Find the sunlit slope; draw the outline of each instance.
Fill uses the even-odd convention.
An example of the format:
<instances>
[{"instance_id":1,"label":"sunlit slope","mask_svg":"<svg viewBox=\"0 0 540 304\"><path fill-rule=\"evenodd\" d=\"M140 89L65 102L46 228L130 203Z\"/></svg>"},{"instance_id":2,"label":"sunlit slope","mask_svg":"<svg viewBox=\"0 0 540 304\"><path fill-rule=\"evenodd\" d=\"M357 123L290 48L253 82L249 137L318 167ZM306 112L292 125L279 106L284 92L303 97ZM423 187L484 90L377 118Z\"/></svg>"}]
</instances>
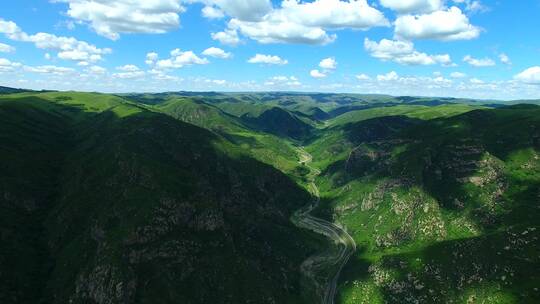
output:
<instances>
[{"instance_id":1,"label":"sunlit slope","mask_svg":"<svg viewBox=\"0 0 540 304\"><path fill-rule=\"evenodd\" d=\"M373 118L346 125L327 134L326 142L347 144L342 150L338 150L321 139L308 148L322 155L335 155L332 162L318 161L325 168L319 182L325 206L318 213L344 223L360 247L356 257L345 269L341 284L340 303L459 303L474 301L492 303L534 303L539 301L539 294L535 289L540 283L540 278L535 270L539 267L540 169L540 107L523 105L493 110L477 110L454 116L423 120L411 115Z\"/></svg>"}]
</instances>

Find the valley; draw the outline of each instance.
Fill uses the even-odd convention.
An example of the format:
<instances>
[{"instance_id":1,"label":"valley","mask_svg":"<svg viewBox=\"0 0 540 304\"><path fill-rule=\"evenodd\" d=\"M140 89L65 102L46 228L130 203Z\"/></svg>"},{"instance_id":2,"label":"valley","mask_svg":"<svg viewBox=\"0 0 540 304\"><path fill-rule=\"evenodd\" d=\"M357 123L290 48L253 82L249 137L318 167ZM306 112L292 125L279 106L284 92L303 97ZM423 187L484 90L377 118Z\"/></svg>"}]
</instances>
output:
<instances>
[{"instance_id":1,"label":"valley","mask_svg":"<svg viewBox=\"0 0 540 304\"><path fill-rule=\"evenodd\" d=\"M535 303L540 301L538 268L540 252L540 109L538 101L511 102L375 95L284 93L230 93L174 92L155 94L116 94L6 90L0 97L0 193L2 249L0 253L0 302L5 303L460 303Z\"/></svg>"}]
</instances>

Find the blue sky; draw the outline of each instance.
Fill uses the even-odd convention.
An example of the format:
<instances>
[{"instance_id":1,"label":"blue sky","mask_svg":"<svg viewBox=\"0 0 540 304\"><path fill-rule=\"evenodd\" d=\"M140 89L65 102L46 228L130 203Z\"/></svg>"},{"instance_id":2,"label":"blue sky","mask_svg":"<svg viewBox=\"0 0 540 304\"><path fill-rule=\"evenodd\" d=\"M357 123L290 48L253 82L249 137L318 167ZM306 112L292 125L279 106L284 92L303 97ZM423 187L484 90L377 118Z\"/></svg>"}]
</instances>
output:
<instances>
[{"instance_id":1,"label":"blue sky","mask_svg":"<svg viewBox=\"0 0 540 304\"><path fill-rule=\"evenodd\" d=\"M485 0L313 0L143 0L66 0L44 1L19 0L4 3L0 12L0 85L27 88L115 92L187 90L208 91L291 91L381 93L400 95L447 96L501 99L540 98L540 0L507 1Z\"/></svg>"}]
</instances>

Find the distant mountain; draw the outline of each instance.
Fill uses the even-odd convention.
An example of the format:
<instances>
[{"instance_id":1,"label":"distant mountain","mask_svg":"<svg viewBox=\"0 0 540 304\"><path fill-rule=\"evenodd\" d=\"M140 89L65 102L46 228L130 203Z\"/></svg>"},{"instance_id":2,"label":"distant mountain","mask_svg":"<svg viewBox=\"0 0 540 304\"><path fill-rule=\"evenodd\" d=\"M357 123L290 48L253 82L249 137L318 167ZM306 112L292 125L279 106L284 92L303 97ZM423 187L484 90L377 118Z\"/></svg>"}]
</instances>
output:
<instances>
[{"instance_id":1,"label":"distant mountain","mask_svg":"<svg viewBox=\"0 0 540 304\"><path fill-rule=\"evenodd\" d=\"M0 86L0 94L9 94L16 93L29 92L30 90L21 89L6 87Z\"/></svg>"},{"instance_id":2,"label":"distant mountain","mask_svg":"<svg viewBox=\"0 0 540 304\"><path fill-rule=\"evenodd\" d=\"M305 123L293 114L287 111L277 107L275 107L265 111L258 116L254 117L247 115L242 116L242 120L255 128L275 135L287 137L298 140L303 139L309 136L312 128L309 124Z\"/></svg>"},{"instance_id":3,"label":"distant mountain","mask_svg":"<svg viewBox=\"0 0 540 304\"><path fill-rule=\"evenodd\" d=\"M154 94L110 94L64 92L31 92L0 95L0 303L128 303L319 303L326 292L336 290L335 303L540 303L539 249L540 227L540 108L535 101L484 101L465 99L375 95L291 93L284 92L232 93L170 92ZM313 231L300 229L292 223L310 226Z\"/></svg>"}]
</instances>

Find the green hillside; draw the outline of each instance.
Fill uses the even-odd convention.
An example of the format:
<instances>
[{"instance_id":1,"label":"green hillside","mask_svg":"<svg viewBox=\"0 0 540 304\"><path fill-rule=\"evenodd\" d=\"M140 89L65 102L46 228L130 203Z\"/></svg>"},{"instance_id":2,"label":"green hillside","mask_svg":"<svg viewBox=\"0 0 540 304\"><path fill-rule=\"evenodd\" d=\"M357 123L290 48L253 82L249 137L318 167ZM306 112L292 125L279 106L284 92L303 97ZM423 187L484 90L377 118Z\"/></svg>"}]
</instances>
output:
<instances>
[{"instance_id":1,"label":"green hillside","mask_svg":"<svg viewBox=\"0 0 540 304\"><path fill-rule=\"evenodd\" d=\"M540 107L533 104L467 99L374 95L264 92L260 93L176 92L115 95L73 92L26 92L6 90L0 93L0 232L0 303L82 303L88 304L145 303L291 303L400 303L540 303L540 267Z\"/></svg>"},{"instance_id":2,"label":"green hillside","mask_svg":"<svg viewBox=\"0 0 540 304\"><path fill-rule=\"evenodd\" d=\"M33 96L13 96L0 98L1 150L0 204L3 208L1 225L3 248L0 254L0 298L2 303L103 303L104 299L113 303L127 302L148 303L217 303L261 302L298 303L304 298L298 266L319 242L290 223L289 214L309 202L309 195L280 172L253 159L240 149L216 134L134 105L119 98L95 94L50 93Z\"/></svg>"},{"instance_id":3,"label":"green hillside","mask_svg":"<svg viewBox=\"0 0 540 304\"><path fill-rule=\"evenodd\" d=\"M540 265L539 255L540 165L540 106L515 106L493 110L477 110L456 116L422 120L408 112L402 113L411 117L399 116L374 118L343 126L340 131L334 130L310 147L324 157L332 157L332 163L318 162L326 167L319 181L325 203L318 213L344 224L360 248L352 262L346 267L340 285L339 303L481 303L537 303L540 297L536 287L540 282L537 270ZM321 148L328 142L342 145L341 151L331 145Z\"/></svg>"}]
</instances>

